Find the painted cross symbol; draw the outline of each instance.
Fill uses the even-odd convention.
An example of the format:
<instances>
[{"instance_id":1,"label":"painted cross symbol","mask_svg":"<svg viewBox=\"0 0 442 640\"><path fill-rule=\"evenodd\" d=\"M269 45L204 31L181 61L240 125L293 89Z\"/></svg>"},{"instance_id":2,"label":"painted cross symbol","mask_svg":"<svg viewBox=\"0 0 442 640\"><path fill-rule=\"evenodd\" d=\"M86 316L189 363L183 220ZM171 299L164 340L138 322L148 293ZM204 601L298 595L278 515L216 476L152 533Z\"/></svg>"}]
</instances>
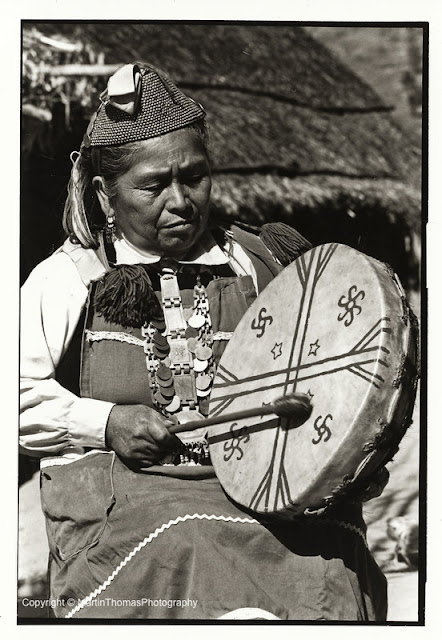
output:
<instances>
[{"instance_id":1,"label":"painted cross symbol","mask_svg":"<svg viewBox=\"0 0 442 640\"><path fill-rule=\"evenodd\" d=\"M324 442L327 442L331 436L331 430L327 424L327 419L333 420L332 415L328 414L323 420L322 419L322 415L319 415L316 419L314 423L314 428L317 433L317 439L312 439L312 443L316 445L320 443L324 437ZM318 423L322 420L322 422L321 424Z\"/></svg>"},{"instance_id":2,"label":"painted cross symbol","mask_svg":"<svg viewBox=\"0 0 442 640\"><path fill-rule=\"evenodd\" d=\"M358 315L362 312L362 307L356 303L359 297L362 301L365 297L365 292L362 290L356 293L357 289L357 285L352 285L348 291L348 298L346 298L344 294L339 300L337 304L341 307L345 308L345 313L340 313L338 316L338 321L344 320L344 325L349 326L353 321L355 311ZM348 313L350 318L345 319Z\"/></svg>"},{"instance_id":3,"label":"painted cross symbol","mask_svg":"<svg viewBox=\"0 0 442 640\"><path fill-rule=\"evenodd\" d=\"M237 460L241 460L243 456L243 452L240 446L242 440L244 445L246 443L250 440L250 434L244 434L245 430L245 427L241 428L235 434L234 429L237 425L236 422L231 425L230 430L232 436L231 440L226 441L223 448L227 455L224 455L224 459L226 462L230 460L236 451L237 453Z\"/></svg>"},{"instance_id":4,"label":"painted cross symbol","mask_svg":"<svg viewBox=\"0 0 442 640\"><path fill-rule=\"evenodd\" d=\"M264 315L267 311L266 307L262 307L259 312L257 319L252 320L251 327L252 329L258 331L256 337L260 338L264 335L266 328L268 322L270 326L273 322L273 317L270 315Z\"/></svg>"}]
</instances>

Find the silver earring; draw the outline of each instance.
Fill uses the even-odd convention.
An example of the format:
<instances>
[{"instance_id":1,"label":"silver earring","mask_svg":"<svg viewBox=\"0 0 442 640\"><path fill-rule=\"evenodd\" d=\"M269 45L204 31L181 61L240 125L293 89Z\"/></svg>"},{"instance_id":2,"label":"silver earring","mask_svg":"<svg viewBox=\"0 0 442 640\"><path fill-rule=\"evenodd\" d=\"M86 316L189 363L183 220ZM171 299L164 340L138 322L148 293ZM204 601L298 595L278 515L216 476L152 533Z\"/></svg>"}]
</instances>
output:
<instances>
[{"instance_id":1,"label":"silver earring","mask_svg":"<svg viewBox=\"0 0 442 640\"><path fill-rule=\"evenodd\" d=\"M106 222L105 233L107 242L114 242L116 238L115 232L116 230L115 221L115 217L112 213L106 217Z\"/></svg>"}]
</instances>

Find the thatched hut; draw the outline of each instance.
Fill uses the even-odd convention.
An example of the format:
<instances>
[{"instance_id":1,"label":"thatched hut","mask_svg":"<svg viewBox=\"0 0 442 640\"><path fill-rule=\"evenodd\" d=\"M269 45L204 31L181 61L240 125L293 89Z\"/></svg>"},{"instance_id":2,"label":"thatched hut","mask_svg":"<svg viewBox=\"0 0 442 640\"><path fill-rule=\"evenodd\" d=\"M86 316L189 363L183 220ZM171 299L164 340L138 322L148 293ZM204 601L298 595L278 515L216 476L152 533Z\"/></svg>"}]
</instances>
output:
<instances>
[{"instance_id":1,"label":"thatched hut","mask_svg":"<svg viewBox=\"0 0 442 640\"><path fill-rule=\"evenodd\" d=\"M286 25L154 23L52 23L24 24L24 145L22 181L23 204L22 241L23 276L60 242L60 223L65 187L70 169L69 152L78 149L88 116L96 106L98 94L112 70L126 61L144 60L167 71L175 81L206 108L211 134L211 150L214 168L213 213L235 218L256 226L270 220L281 220L298 228L314 243L333 241L344 242L393 265L408 288L418 286L420 235L420 150L400 128L392 116L392 105L385 105L377 94L301 27Z\"/></svg>"}]
</instances>

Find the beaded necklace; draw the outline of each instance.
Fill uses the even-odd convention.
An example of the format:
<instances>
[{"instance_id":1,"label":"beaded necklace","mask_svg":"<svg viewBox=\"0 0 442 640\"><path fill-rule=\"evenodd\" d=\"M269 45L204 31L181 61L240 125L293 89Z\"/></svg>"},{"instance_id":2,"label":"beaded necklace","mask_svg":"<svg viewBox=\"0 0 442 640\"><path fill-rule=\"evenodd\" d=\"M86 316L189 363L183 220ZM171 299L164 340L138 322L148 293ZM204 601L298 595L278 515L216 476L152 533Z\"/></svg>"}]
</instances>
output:
<instances>
[{"instance_id":1,"label":"beaded necklace","mask_svg":"<svg viewBox=\"0 0 442 640\"><path fill-rule=\"evenodd\" d=\"M182 301L177 278L177 269L173 267L163 267L160 277L161 298L164 317L152 320L144 325L141 330L144 340L144 350L146 357L146 364L149 374L151 395L156 408L167 417L175 415L183 422L198 415L207 417L209 410L209 398L214 377L213 335L209 311L209 304L206 289L197 274L193 294L193 306L189 309L183 309ZM210 464L207 442L205 438L205 431L192 433L190 442L185 442L186 451L169 456L173 464L186 463ZM180 438L186 441L186 433Z\"/></svg>"}]
</instances>

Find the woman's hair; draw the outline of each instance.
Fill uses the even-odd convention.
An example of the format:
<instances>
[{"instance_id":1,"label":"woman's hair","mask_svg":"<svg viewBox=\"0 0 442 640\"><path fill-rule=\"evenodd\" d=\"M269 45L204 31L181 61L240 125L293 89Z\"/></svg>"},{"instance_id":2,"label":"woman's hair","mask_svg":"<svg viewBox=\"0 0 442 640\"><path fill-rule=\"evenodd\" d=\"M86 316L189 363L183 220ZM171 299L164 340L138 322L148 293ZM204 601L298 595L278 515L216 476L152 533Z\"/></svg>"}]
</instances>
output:
<instances>
[{"instance_id":1,"label":"woman's hair","mask_svg":"<svg viewBox=\"0 0 442 640\"><path fill-rule=\"evenodd\" d=\"M75 243L79 243L85 248L96 248L98 244L98 233L105 226L105 217L101 209L92 181L95 176L102 176L107 194L111 202L116 194L116 186L118 178L130 169L133 156L142 141L119 145L86 147L82 144L79 154L73 162L73 166L67 189L67 198L65 204L63 216L63 228L67 236ZM202 143L209 159L209 142L208 129L205 121L201 120L185 127L196 132Z\"/></svg>"}]
</instances>

